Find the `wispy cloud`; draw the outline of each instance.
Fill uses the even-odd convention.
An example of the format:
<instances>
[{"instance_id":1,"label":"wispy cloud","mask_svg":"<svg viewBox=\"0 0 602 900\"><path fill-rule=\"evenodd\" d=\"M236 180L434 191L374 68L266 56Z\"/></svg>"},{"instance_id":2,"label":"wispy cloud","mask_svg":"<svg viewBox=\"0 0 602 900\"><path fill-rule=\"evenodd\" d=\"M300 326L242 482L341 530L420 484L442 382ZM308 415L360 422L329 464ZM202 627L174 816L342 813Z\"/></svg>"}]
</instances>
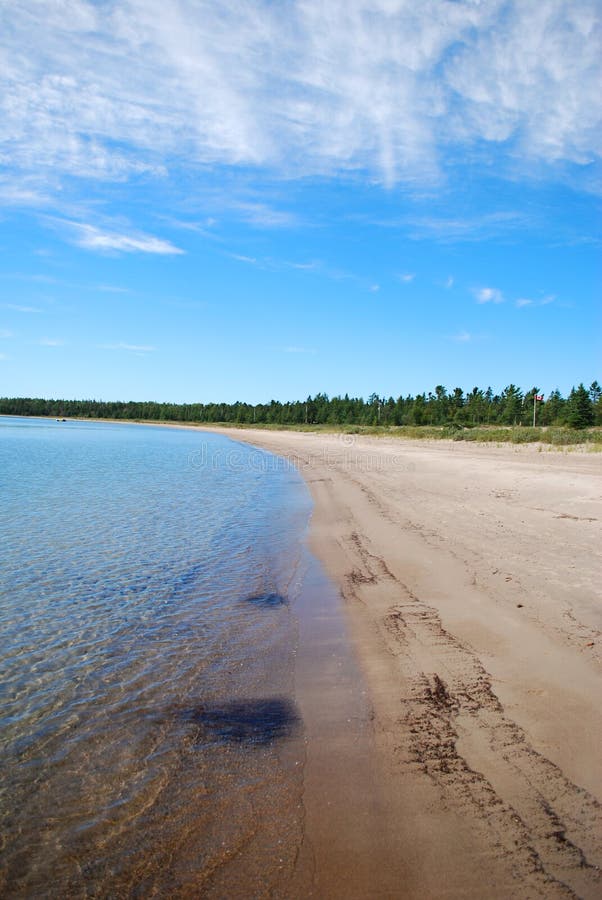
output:
<instances>
[{"instance_id":1,"label":"wispy cloud","mask_svg":"<svg viewBox=\"0 0 602 900\"><path fill-rule=\"evenodd\" d=\"M211 216L207 217L200 221L196 220L185 220L181 218L176 218L164 215L160 218L172 227L187 231L191 231L206 236L214 237L212 230L217 224L217 219Z\"/></svg>"},{"instance_id":2,"label":"wispy cloud","mask_svg":"<svg viewBox=\"0 0 602 900\"><path fill-rule=\"evenodd\" d=\"M41 313L42 309L26 305L17 304L9 303L5 303L1 305L5 308L15 311L28 314L31 313Z\"/></svg>"},{"instance_id":3,"label":"wispy cloud","mask_svg":"<svg viewBox=\"0 0 602 900\"><path fill-rule=\"evenodd\" d=\"M103 283L85 283L73 282L68 280L60 279L55 276L44 273L34 273L16 272L1 272L0 277L13 280L24 281L48 285L55 287L67 288L79 291L91 291L105 293L125 294L132 293L131 289L122 286Z\"/></svg>"},{"instance_id":4,"label":"wispy cloud","mask_svg":"<svg viewBox=\"0 0 602 900\"><path fill-rule=\"evenodd\" d=\"M232 252L224 254L233 259L268 272L280 272L293 269L301 274L305 273L335 281L348 281L355 284L362 289L372 293L379 292L381 285L348 270L333 266L322 260L312 260L305 262L300 262L266 256L261 258Z\"/></svg>"},{"instance_id":5,"label":"wispy cloud","mask_svg":"<svg viewBox=\"0 0 602 900\"><path fill-rule=\"evenodd\" d=\"M36 342L39 346L50 347L59 347L64 346L65 342L64 340L60 339L45 337L43 337Z\"/></svg>"},{"instance_id":6,"label":"wispy cloud","mask_svg":"<svg viewBox=\"0 0 602 900\"><path fill-rule=\"evenodd\" d=\"M131 289L116 285L104 284L97 284L90 287L91 290L96 291L103 293L118 294L128 294L132 293Z\"/></svg>"},{"instance_id":7,"label":"wispy cloud","mask_svg":"<svg viewBox=\"0 0 602 900\"><path fill-rule=\"evenodd\" d=\"M68 284L65 282L61 282L54 276L48 274L42 273L11 271L0 272L0 278L19 281L31 282L37 284L49 285Z\"/></svg>"},{"instance_id":8,"label":"wispy cloud","mask_svg":"<svg viewBox=\"0 0 602 900\"><path fill-rule=\"evenodd\" d=\"M313 349L300 346L293 346L285 346L282 350L286 353L295 354L304 354L315 355L317 351Z\"/></svg>"},{"instance_id":9,"label":"wispy cloud","mask_svg":"<svg viewBox=\"0 0 602 900\"><path fill-rule=\"evenodd\" d=\"M228 254L231 258L237 261L252 265L256 265L258 262L257 258L244 255L231 253L232 254Z\"/></svg>"},{"instance_id":10,"label":"wispy cloud","mask_svg":"<svg viewBox=\"0 0 602 900\"><path fill-rule=\"evenodd\" d=\"M111 344L107 344L99 345L99 349L122 351L145 354L156 351L157 347L149 345L139 345L122 342Z\"/></svg>"},{"instance_id":11,"label":"wispy cloud","mask_svg":"<svg viewBox=\"0 0 602 900\"><path fill-rule=\"evenodd\" d=\"M92 251L124 253L144 253L164 255L177 255L185 252L166 240L150 235L139 232L126 233L102 229L93 225L67 220L50 220L55 222L60 228L64 228L71 237L72 242L81 247Z\"/></svg>"},{"instance_id":12,"label":"wispy cloud","mask_svg":"<svg viewBox=\"0 0 602 900\"><path fill-rule=\"evenodd\" d=\"M31 180L29 176L23 175L20 183L15 183L5 179L0 179L0 205L7 207L30 207L39 209L47 205L51 202L51 195L42 188L33 186L28 186Z\"/></svg>"},{"instance_id":13,"label":"wispy cloud","mask_svg":"<svg viewBox=\"0 0 602 900\"><path fill-rule=\"evenodd\" d=\"M450 289L453 287L454 283L454 277L450 275L446 280L444 285L446 289Z\"/></svg>"},{"instance_id":14,"label":"wispy cloud","mask_svg":"<svg viewBox=\"0 0 602 900\"><path fill-rule=\"evenodd\" d=\"M1 339L5 339L12 338L13 336L13 332L9 330L5 329L0 329L0 337Z\"/></svg>"},{"instance_id":15,"label":"wispy cloud","mask_svg":"<svg viewBox=\"0 0 602 900\"><path fill-rule=\"evenodd\" d=\"M521 308L537 306L546 306L554 303L556 299L555 295L550 294L536 299L526 298L518 298L515 302L516 308Z\"/></svg>"},{"instance_id":16,"label":"wispy cloud","mask_svg":"<svg viewBox=\"0 0 602 900\"><path fill-rule=\"evenodd\" d=\"M483 287L475 289L474 293L478 304L492 303L497 304L504 302L504 298L503 294L499 289L491 287Z\"/></svg>"},{"instance_id":17,"label":"wispy cloud","mask_svg":"<svg viewBox=\"0 0 602 900\"><path fill-rule=\"evenodd\" d=\"M415 273L403 273L398 275L398 279L403 283L410 283L416 278Z\"/></svg>"},{"instance_id":18,"label":"wispy cloud","mask_svg":"<svg viewBox=\"0 0 602 900\"><path fill-rule=\"evenodd\" d=\"M287 269L291 269L303 271L314 271L323 268L322 264L316 261L304 262L303 263L286 260L280 260L269 257L259 258L243 254L233 253L226 253L233 259L251 265L255 265L263 269L274 271L281 271Z\"/></svg>"},{"instance_id":19,"label":"wispy cloud","mask_svg":"<svg viewBox=\"0 0 602 900\"><path fill-rule=\"evenodd\" d=\"M287 262L286 265L293 269L304 271L312 271L318 269L320 264L316 260L312 260L312 261L300 263L301 262Z\"/></svg>"},{"instance_id":20,"label":"wispy cloud","mask_svg":"<svg viewBox=\"0 0 602 900\"><path fill-rule=\"evenodd\" d=\"M10 358L5 354L0 352L0 361L6 361Z\"/></svg>"},{"instance_id":21,"label":"wispy cloud","mask_svg":"<svg viewBox=\"0 0 602 900\"><path fill-rule=\"evenodd\" d=\"M413 184L436 180L447 165L478 147L486 160L505 158L512 171L565 162L586 165L599 158L600 6L592 0L556 0L546 3L481 3L471 0L436 4L358 0L348 3L295 0L287 4L215 0L162 3L157 0L131 0L126 4L73 0L67 6L22 0L7 7L2 35L3 67L0 114L12 167L22 175L24 187L13 186L14 199L31 202L64 175L118 182L133 177L162 178L172 159L190 167L223 164L245 168L261 166L287 175L355 174L390 185L400 181ZM257 225L287 226L286 215L258 209L245 211Z\"/></svg>"},{"instance_id":22,"label":"wispy cloud","mask_svg":"<svg viewBox=\"0 0 602 900\"><path fill-rule=\"evenodd\" d=\"M231 202L230 207L239 213L240 218L252 225L262 228L289 228L297 226L300 222L299 218L296 214L286 210L272 207L264 203L254 202Z\"/></svg>"},{"instance_id":23,"label":"wispy cloud","mask_svg":"<svg viewBox=\"0 0 602 900\"><path fill-rule=\"evenodd\" d=\"M433 215L425 216L412 216L389 223L385 221L378 224L407 228L409 236L415 240L435 240L442 243L471 242L478 242L501 236L532 224L528 215L521 211L513 210L506 210L477 215L458 217L450 217Z\"/></svg>"},{"instance_id":24,"label":"wispy cloud","mask_svg":"<svg viewBox=\"0 0 602 900\"><path fill-rule=\"evenodd\" d=\"M490 340L490 336L486 333L480 332L475 333L466 329L461 329L454 333L446 335L446 339L455 343L463 345L468 344L475 344Z\"/></svg>"}]
</instances>

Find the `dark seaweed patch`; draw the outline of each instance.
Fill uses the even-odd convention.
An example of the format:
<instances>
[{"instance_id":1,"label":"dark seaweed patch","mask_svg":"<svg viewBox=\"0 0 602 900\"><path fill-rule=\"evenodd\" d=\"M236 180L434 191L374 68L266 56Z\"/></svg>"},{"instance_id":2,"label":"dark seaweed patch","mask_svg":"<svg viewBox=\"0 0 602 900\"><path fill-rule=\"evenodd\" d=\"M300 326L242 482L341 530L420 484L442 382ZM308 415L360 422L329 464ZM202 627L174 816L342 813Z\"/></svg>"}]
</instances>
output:
<instances>
[{"instance_id":1,"label":"dark seaweed patch","mask_svg":"<svg viewBox=\"0 0 602 900\"><path fill-rule=\"evenodd\" d=\"M210 739L233 743L264 745L276 740L289 737L300 723L300 718L293 702L285 698L272 698L268 699L253 699L227 702L190 709L185 712L185 718L199 728L196 740L199 743Z\"/></svg>"},{"instance_id":2,"label":"dark seaweed patch","mask_svg":"<svg viewBox=\"0 0 602 900\"><path fill-rule=\"evenodd\" d=\"M272 592L246 597L245 602L264 607L275 607L285 605L288 603L287 598L278 593Z\"/></svg>"}]
</instances>

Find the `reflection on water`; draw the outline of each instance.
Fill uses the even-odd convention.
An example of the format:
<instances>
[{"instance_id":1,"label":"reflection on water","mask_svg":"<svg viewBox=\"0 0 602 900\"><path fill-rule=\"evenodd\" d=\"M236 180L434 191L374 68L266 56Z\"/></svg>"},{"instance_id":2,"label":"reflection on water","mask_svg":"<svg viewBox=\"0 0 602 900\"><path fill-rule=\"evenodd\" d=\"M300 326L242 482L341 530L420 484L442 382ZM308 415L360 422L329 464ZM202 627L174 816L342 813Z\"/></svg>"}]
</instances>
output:
<instances>
[{"instance_id":1,"label":"reflection on water","mask_svg":"<svg viewBox=\"0 0 602 900\"><path fill-rule=\"evenodd\" d=\"M277 593L270 592L245 598L246 602L259 606L268 607L275 607L284 605L288 603L287 598Z\"/></svg>"},{"instance_id":2,"label":"reflection on water","mask_svg":"<svg viewBox=\"0 0 602 900\"><path fill-rule=\"evenodd\" d=\"M246 448L238 448L236 469L209 462L227 458L225 439L200 433L130 426L0 418L0 537L3 592L0 605L0 662L3 688L0 894L11 897L240 896L279 895L293 868L302 830L300 795L301 724L293 701L292 673L296 636L294 601L299 582L299 541L309 514L309 499L298 476L275 466L244 465ZM205 466L189 464L202 442Z\"/></svg>"},{"instance_id":3,"label":"reflection on water","mask_svg":"<svg viewBox=\"0 0 602 900\"><path fill-rule=\"evenodd\" d=\"M294 704L288 698L272 698L268 699L251 699L243 701L234 701L195 708L185 711L184 718L198 727L196 742L201 743L213 737L227 742L242 743L253 745L262 744L269 744L276 740L290 736L299 722L299 717Z\"/></svg>"}]
</instances>

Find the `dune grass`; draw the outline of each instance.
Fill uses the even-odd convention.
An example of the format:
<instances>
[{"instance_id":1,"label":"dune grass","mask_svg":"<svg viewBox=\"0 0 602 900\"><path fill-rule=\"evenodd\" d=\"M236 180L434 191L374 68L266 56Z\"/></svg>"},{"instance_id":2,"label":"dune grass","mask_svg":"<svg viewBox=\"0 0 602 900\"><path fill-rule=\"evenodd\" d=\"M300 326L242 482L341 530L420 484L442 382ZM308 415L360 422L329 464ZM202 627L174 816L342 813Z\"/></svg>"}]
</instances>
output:
<instances>
[{"instance_id":1,"label":"dune grass","mask_svg":"<svg viewBox=\"0 0 602 900\"><path fill-rule=\"evenodd\" d=\"M510 443L514 444L537 443L555 446L598 445L602 448L602 428L574 429L563 427L487 426L462 427L454 426L394 426L317 424L309 425L254 424L227 423L198 423L205 427L256 429L274 431L294 431L312 433L348 434L386 436L402 439L423 440L446 440L488 443Z\"/></svg>"}]
</instances>

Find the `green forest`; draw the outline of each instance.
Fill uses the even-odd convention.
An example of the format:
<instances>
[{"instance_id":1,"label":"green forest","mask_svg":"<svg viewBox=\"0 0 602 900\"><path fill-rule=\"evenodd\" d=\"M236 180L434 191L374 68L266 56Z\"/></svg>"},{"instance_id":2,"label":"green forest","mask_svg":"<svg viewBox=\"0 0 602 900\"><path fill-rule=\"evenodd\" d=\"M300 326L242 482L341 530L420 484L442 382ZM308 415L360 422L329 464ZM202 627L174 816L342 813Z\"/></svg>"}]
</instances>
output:
<instances>
[{"instance_id":1,"label":"green forest","mask_svg":"<svg viewBox=\"0 0 602 900\"><path fill-rule=\"evenodd\" d=\"M455 430L486 426L532 426L535 404L537 425L581 429L602 425L602 389L596 380L587 388L581 383L564 398L557 389L534 404L534 398L541 395L538 387L524 391L512 383L497 395L490 387L484 390L477 387L466 393L459 387L449 390L439 384L433 392L388 398L373 394L366 399L346 396L333 397L320 393L301 401L283 402L273 400L264 404L232 403L198 403L184 404L128 401L72 400L30 398L0 398L0 414L10 415L113 419L141 421L301 427L318 426L349 426L390 428L396 426L437 426Z\"/></svg>"}]
</instances>

